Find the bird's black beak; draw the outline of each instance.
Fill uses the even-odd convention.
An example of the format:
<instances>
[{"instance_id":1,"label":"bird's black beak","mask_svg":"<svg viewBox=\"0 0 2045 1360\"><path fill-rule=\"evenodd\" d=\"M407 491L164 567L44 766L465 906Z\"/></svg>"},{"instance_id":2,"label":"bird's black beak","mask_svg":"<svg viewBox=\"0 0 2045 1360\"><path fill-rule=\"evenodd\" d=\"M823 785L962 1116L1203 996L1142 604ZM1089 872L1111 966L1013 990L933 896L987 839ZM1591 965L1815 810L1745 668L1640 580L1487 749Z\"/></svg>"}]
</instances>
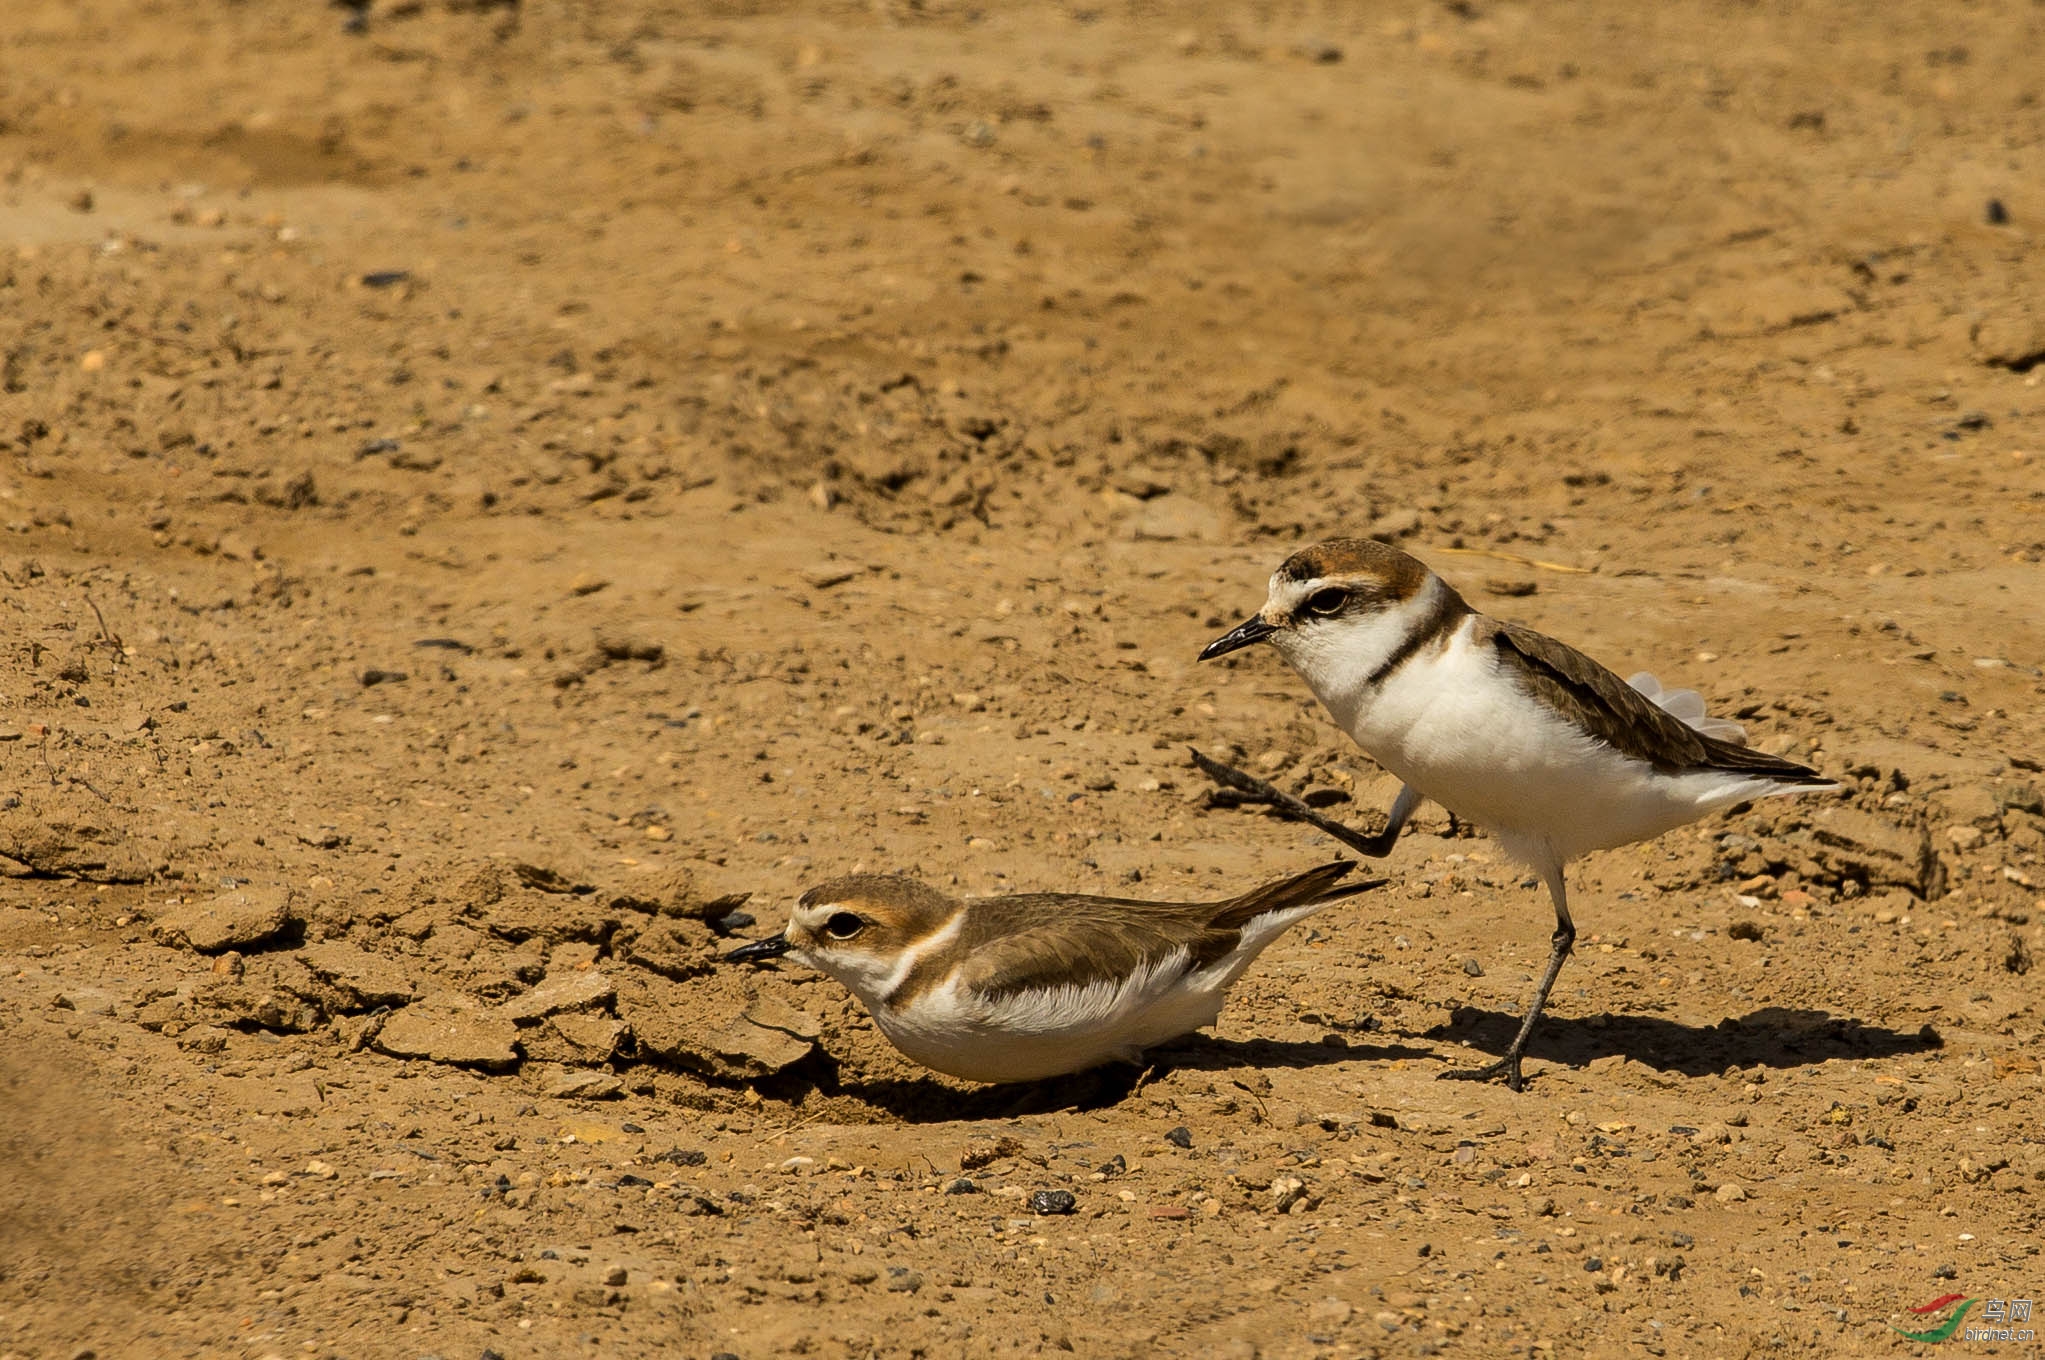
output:
<instances>
[{"instance_id":1,"label":"bird's black beak","mask_svg":"<svg viewBox=\"0 0 2045 1360\"><path fill-rule=\"evenodd\" d=\"M1252 616L1206 646L1199 655L1199 661L1210 660L1263 640L1278 630L1277 626L1267 622L1260 616Z\"/></svg>"},{"instance_id":2,"label":"bird's black beak","mask_svg":"<svg viewBox=\"0 0 2045 1360\"><path fill-rule=\"evenodd\" d=\"M757 962L785 955L793 947L785 935L776 935L761 940L749 943L727 953L723 958L725 962Z\"/></svg>"}]
</instances>

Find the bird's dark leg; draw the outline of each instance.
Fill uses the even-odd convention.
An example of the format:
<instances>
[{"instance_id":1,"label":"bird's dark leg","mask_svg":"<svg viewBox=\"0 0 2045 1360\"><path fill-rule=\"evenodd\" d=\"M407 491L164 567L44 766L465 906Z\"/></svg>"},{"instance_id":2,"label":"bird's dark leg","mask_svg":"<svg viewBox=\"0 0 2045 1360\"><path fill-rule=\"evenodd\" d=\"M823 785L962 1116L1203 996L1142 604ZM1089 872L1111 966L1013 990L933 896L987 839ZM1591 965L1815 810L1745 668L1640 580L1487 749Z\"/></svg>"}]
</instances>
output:
<instances>
[{"instance_id":1,"label":"bird's dark leg","mask_svg":"<svg viewBox=\"0 0 2045 1360\"><path fill-rule=\"evenodd\" d=\"M1212 807L1268 806L1285 818L1307 823L1364 855L1379 859L1389 854L1420 797L1410 786L1402 786L1382 829L1374 835L1366 835L1343 825L1269 783L1214 760L1189 747L1194 765L1221 787L1210 794Z\"/></svg>"},{"instance_id":2,"label":"bird's dark leg","mask_svg":"<svg viewBox=\"0 0 2045 1360\"><path fill-rule=\"evenodd\" d=\"M1140 1093L1149 1084L1155 1080L1159 1080L1170 1074L1173 1070L1168 1060L1160 1057L1145 1056L1133 1060L1141 1069L1128 1094L1132 1097Z\"/></svg>"},{"instance_id":3,"label":"bird's dark leg","mask_svg":"<svg viewBox=\"0 0 2045 1360\"><path fill-rule=\"evenodd\" d=\"M1562 867L1541 871L1548 885L1557 916L1557 927L1551 939L1551 953L1547 966L1520 1027L1503 1056L1496 1062L1478 1069L1452 1069L1439 1074L1440 1079L1463 1080L1501 1080L1513 1091L1522 1090L1524 1082L1520 1063L1531 1033L1544 1008L1545 1002L1564 962L1570 954L1575 936L1573 921L1568 911Z\"/></svg>"}]
</instances>

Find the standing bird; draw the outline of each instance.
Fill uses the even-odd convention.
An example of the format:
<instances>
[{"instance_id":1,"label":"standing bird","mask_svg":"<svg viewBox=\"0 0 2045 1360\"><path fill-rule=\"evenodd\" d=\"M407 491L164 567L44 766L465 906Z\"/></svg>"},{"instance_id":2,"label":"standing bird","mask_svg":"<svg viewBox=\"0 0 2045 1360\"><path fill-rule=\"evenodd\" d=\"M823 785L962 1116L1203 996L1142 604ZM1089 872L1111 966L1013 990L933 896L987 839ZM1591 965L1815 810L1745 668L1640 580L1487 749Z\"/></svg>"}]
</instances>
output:
<instances>
[{"instance_id":1,"label":"standing bird","mask_svg":"<svg viewBox=\"0 0 2045 1360\"><path fill-rule=\"evenodd\" d=\"M1386 855L1422 796L1491 831L1508 854L1533 868L1548 886L1557 918L1550 959L1522 1023L1503 1057L1485 1068L1444 1072L1443 1077L1523 1083L1520 1059L1575 935L1564 884L1565 865L1589 851L1646 840L1720 809L1758 797L1838 787L1807 767L1744 747L1738 725L1707 718L1693 691L1663 694L1651 675L1629 683L1558 640L1477 612L1425 564L1395 547L1364 539L1330 539L1294 553L1273 573L1263 609L1203 649L1205 661L1260 641L1270 641L1365 753L1404 782L1382 831L1372 837L1353 832L1269 785L1194 752L1198 766L1228 788L1231 803L1262 803L1328 832L1367 855Z\"/></svg>"},{"instance_id":2,"label":"standing bird","mask_svg":"<svg viewBox=\"0 0 2045 1360\"><path fill-rule=\"evenodd\" d=\"M802 895L783 934L734 949L726 960L763 960L786 955L835 977L862 1001L888 1039L909 1058L940 1072L986 1083L1028 1081L1117 1061L1136 1063L1145 1049L1215 1022L1229 987L1256 956L1288 927L1330 903L1381 884L1382 879L1335 887L1355 862L1335 861L1218 903L1141 902L1053 892L958 901L909 878L859 874L816 886Z\"/></svg>"}]
</instances>

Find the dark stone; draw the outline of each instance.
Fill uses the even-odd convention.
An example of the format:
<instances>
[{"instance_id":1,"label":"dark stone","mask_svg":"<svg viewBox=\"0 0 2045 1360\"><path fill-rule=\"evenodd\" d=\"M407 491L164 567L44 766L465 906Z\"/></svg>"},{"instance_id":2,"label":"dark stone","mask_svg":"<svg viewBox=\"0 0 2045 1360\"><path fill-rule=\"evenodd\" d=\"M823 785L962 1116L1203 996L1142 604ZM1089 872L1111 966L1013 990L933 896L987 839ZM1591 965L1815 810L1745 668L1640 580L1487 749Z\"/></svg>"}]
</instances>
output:
<instances>
[{"instance_id":1,"label":"dark stone","mask_svg":"<svg viewBox=\"0 0 2045 1360\"><path fill-rule=\"evenodd\" d=\"M756 922L754 915L742 910L732 910L710 922L712 929L723 935L730 935L753 926Z\"/></svg>"}]
</instances>

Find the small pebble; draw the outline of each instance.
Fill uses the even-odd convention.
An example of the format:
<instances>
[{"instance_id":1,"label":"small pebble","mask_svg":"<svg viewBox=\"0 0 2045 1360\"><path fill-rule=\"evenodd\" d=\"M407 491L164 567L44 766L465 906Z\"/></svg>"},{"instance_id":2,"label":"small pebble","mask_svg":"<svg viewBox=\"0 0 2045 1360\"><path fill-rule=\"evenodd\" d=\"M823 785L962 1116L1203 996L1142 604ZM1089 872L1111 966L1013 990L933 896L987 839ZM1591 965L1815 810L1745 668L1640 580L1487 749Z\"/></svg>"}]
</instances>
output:
<instances>
[{"instance_id":1,"label":"small pebble","mask_svg":"<svg viewBox=\"0 0 2045 1360\"><path fill-rule=\"evenodd\" d=\"M1173 1128L1164 1135L1165 1141L1182 1149L1191 1149L1193 1140L1189 1128L1182 1125Z\"/></svg>"},{"instance_id":2,"label":"small pebble","mask_svg":"<svg viewBox=\"0 0 2045 1360\"><path fill-rule=\"evenodd\" d=\"M1463 960L1462 969L1467 975L1473 977L1480 977L1484 976L1484 970L1480 962L1474 956Z\"/></svg>"},{"instance_id":3,"label":"small pebble","mask_svg":"<svg viewBox=\"0 0 2045 1360\"><path fill-rule=\"evenodd\" d=\"M905 1267L889 1267L887 1272L888 1278L885 1286L886 1292L903 1293L916 1293L924 1286L925 1280L921 1272Z\"/></svg>"},{"instance_id":4,"label":"small pebble","mask_svg":"<svg viewBox=\"0 0 2045 1360\"><path fill-rule=\"evenodd\" d=\"M1072 1192L1064 1190L1041 1190L1032 1194L1029 1201L1032 1212L1039 1215L1062 1215L1074 1213L1077 1206L1076 1196Z\"/></svg>"},{"instance_id":5,"label":"small pebble","mask_svg":"<svg viewBox=\"0 0 2045 1360\"><path fill-rule=\"evenodd\" d=\"M944 1192L950 1195L967 1195L980 1193L980 1188L976 1182L967 1177L960 1177L947 1184Z\"/></svg>"}]
</instances>

